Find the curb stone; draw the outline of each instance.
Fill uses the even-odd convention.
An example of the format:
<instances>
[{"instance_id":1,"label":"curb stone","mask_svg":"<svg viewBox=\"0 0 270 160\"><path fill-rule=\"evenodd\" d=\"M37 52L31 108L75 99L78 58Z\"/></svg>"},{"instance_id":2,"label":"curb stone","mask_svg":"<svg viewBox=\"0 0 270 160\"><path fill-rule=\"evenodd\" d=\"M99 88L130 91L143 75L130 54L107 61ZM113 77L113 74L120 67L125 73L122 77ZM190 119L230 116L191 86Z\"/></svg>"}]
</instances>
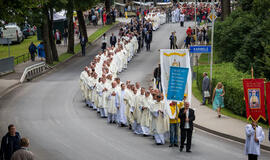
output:
<instances>
[{"instance_id":1,"label":"curb stone","mask_svg":"<svg viewBox=\"0 0 270 160\"><path fill-rule=\"evenodd\" d=\"M81 52L80 50L78 53L76 53L64 61L59 63L54 66L50 67L52 66L48 67L51 68L39 74L33 78L31 79L33 80L42 76L43 75L54 71L61 66L66 63L73 59L73 58L78 56ZM2 98L3 97L14 89L22 83L18 82L10 86L1 93L0 94L0 98ZM87 48L91 46L102 37L102 35L98 37L91 43L88 43L86 47ZM114 29L120 25L121 23L119 22L117 23L111 27L108 31L104 32L106 33Z\"/></svg>"}]
</instances>

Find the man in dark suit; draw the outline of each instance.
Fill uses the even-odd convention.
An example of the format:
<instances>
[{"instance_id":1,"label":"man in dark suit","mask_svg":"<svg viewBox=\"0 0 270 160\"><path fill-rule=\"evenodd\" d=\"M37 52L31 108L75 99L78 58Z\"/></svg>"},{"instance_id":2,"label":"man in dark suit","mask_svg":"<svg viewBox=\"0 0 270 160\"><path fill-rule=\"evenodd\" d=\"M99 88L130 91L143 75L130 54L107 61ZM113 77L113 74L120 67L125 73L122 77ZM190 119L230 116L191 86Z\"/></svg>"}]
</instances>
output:
<instances>
[{"instance_id":1,"label":"man in dark suit","mask_svg":"<svg viewBox=\"0 0 270 160\"><path fill-rule=\"evenodd\" d=\"M182 152L184 147L184 143L187 138L186 151L187 152L191 152L191 144L193 128L193 121L195 120L195 116L194 111L193 109L189 108L189 102L185 102L184 104L184 108L180 109L179 115L180 121L181 136L180 145L180 152Z\"/></svg>"},{"instance_id":2,"label":"man in dark suit","mask_svg":"<svg viewBox=\"0 0 270 160\"><path fill-rule=\"evenodd\" d=\"M113 32L110 38L110 42L111 46L114 46L114 48L117 41L116 37Z\"/></svg>"},{"instance_id":3,"label":"man in dark suit","mask_svg":"<svg viewBox=\"0 0 270 160\"><path fill-rule=\"evenodd\" d=\"M84 36L83 37L81 33L80 35L80 39L81 49L82 56L85 56L85 50L86 44L86 40Z\"/></svg>"},{"instance_id":4,"label":"man in dark suit","mask_svg":"<svg viewBox=\"0 0 270 160\"><path fill-rule=\"evenodd\" d=\"M149 51L150 51L150 50L151 36L149 32L148 30L145 36L146 50Z\"/></svg>"}]
</instances>

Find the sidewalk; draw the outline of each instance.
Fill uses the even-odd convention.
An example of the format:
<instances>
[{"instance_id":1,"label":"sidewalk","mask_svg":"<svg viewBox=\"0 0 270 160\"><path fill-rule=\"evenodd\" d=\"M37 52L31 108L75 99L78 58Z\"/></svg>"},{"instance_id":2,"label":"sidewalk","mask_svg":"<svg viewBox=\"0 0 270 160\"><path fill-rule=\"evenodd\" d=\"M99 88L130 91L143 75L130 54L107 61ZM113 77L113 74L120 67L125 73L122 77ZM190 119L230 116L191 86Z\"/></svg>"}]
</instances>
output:
<instances>
[{"instance_id":1,"label":"sidewalk","mask_svg":"<svg viewBox=\"0 0 270 160\"><path fill-rule=\"evenodd\" d=\"M33 62L30 60L24 63L21 63L17 65L15 65L14 70L14 72L0 77L0 97L8 90L19 83L19 81L26 67L30 66L34 64L40 63L40 62L36 57L36 61ZM96 27L92 25L90 26L86 26L87 28L87 32L88 36L89 36L99 29L103 25L99 25ZM61 45L57 45L57 49L58 53L59 56L67 51L67 46L65 46L64 47L63 40ZM75 45L79 43L79 39L75 33L74 37L75 41Z\"/></svg>"},{"instance_id":2,"label":"sidewalk","mask_svg":"<svg viewBox=\"0 0 270 160\"><path fill-rule=\"evenodd\" d=\"M245 127L247 123L244 122L233 118L222 115L221 119L217 117L217 113L213 110L209 108L206 106L201 105L201 102L192 95L192 108L194 108L196 113L196 119L194 123L197 128L207 131L220 136L223 137L236 141L244 143L246 138L245 133ZM270 151L270 143L268 139L268 133L269 133L268 129L264 129L265 136L265 140L262 144L261 148Z\"/></svg>"}]
</instances>

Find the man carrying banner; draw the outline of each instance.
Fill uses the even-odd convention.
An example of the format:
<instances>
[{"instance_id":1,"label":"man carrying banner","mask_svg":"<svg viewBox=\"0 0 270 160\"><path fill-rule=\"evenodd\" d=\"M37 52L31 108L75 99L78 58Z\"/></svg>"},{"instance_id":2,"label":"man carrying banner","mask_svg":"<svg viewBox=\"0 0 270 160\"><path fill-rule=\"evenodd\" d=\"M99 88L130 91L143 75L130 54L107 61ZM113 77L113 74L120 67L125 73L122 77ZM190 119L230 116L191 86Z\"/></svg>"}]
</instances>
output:
<instances>
[{"instance_id":1,"label":"man carrying banner","mask_svg":"<svg viewBox=\"0 0 270 160\"><path fill-rule=\"evenodd\" d=\"M259 155L260 155L260 145L264 139L264 134L263 129L259 126L258 126L256 121L252 121L252 123L247 125L246 125L245 129L246 135L245 150L245 154L248 155L248 160L257 160Z\"/></svg>"}]
</instances>

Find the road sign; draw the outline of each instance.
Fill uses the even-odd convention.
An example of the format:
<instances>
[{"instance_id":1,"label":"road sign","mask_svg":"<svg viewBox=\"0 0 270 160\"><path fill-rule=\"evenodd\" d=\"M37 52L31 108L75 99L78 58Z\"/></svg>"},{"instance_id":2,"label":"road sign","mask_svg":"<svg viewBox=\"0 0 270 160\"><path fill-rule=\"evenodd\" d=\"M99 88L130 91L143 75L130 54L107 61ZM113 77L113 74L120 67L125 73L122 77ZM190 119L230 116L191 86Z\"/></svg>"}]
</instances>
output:
<instances>
[{"instance_id":1,"label":"road sign","mask_svg":"<svg viewBox=\"0 0 270 160\"><path fill-rule=\"evenodd\" d=\"M190 46L190 53L211 53L211 46Z\"/></svg>"},{"instance_id":2,"label":"road sign","mask_svg":"<svg viewBox=\"0 0 270 160\"><path fill-rule=\"evenodd\" d=\"M215 21L217 17L215 13L211 13L208 17L209 20L212 21L213 21L213 17Z\"/></svg>"}]
</instances>

